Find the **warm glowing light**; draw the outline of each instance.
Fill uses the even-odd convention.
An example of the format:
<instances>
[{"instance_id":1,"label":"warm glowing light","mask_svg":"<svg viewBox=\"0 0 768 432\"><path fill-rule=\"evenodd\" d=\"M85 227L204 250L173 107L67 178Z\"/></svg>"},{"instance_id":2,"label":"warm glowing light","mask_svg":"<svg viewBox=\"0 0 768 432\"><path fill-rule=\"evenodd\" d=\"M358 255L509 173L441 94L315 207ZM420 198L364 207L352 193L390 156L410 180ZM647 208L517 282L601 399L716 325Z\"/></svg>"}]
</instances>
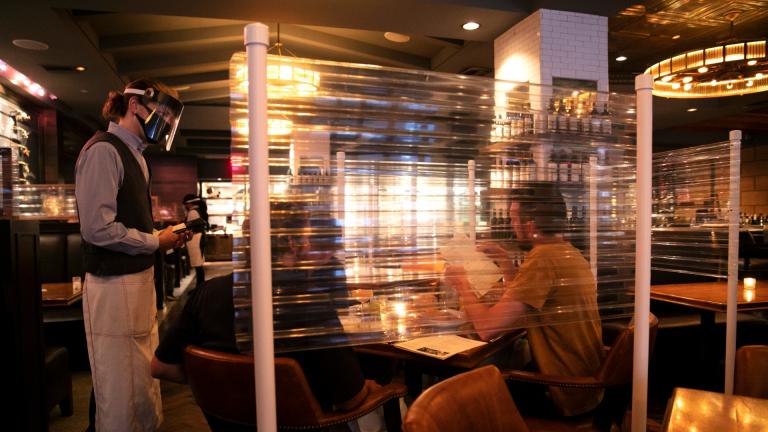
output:
<instances>
[{"instance_id":1,"label":"warm glowing light","mask_svg":"<svg viewBox=\"0 0 768 432\"><path fill-rule=\"evenodd\" d=\"M681 36L678 34L675 35L671 37L673 38L671 39L675 40L680 38Z\"/></svg>"},{"instance_id":2,"label":"warm glowing light","mask_svg":"<svg viewBox=\"0 0 768 432\"><path fill-rule=\"evenodd\" d=\"M688 91L692 88L692 84L691 83L687 83L683 86L684 90L684 91Z\"/></svg>"},{"instance_id":3,"label":"warm glowing light","mask_svg":"<svg viewBox=\"0 0 768 432\"><path fill-rule=\"evenodd\" d=\"M764 39L745 42L738 42L692 50L662 60L646 69L645 73L652 75L654 79L653 95L675 98L701 98L731 96L754 93L768 90L768 81L756 81L767 73L768 67L768 41ZM722 80L728 71L742 69L748 66L751 67L750 74L755 73L754 77L750 76L730 77L720 82L725 85L718 85L718 79ZM681 80L677 80L669 76L686 76ZM693 72L710 75L697 75ZM691 84L690 88L682 84ZM701 85L709 82L712 85Z\"/></svg>"},{"instance_id":4,"label":"warm glowing light","mask_svg":"<svg viewBox=\"0 0 768 432\"><path fill-rule=\"evenodd\" d=\"M619 62L622 62L627 60L627 57L625 56L617 56L615 60Z\"/></svg>"},{"instance_id":5,"label":"warm glowing light","mask_svg":"<svg viewBox=\"0 0 768 432\"><path fill-rule=\"evenodd\" d=\"M407 312L406 304L402 302L394 302L392 306L394 312L397 316L402 318L406 316Z\"/></svg>"},{"instance_id":6,"label":"warm glowing light","mask_svg":"<svg viewBox=\"0 0 768 432\"><path fill-rule=\"evenodd\" d=\"M743 281L744 287L744 289L749 290L754 290L756 287L756 278L750 277L745 277Z\"/></svg>"},{"instance_id":7,"label":"warm glowing light","mask_svg":"<svg viewBox=\"0 0 768 432\"><path fill-rule=\"evenodd\" d=\"M75 69L77 71L82 72L86 70L86 67L84 66L76 66Z\"/></svg>"},{"instance_id":8,"label":"warm glowing light","mask_svg":"<svg viewBox=\"0 0 768 432\"><path fill-rule=\"evenodd\" d=\"M697 110L697 108L693 107L695 108L688 108L687 111L690 112L696 112Z\"/></svg>"},{"instance_id":9,"label":"warm glowing light","mask_svg":"<svg viewBox=\"0 0 768 432\"><path fill-rule=\"evenodd\" d=\"M477 30L480 26L480 24L476 22L470 21L463 24L462 27L464 30L471 31Z\"/></svg>"},{"instance_id":10,"label":"warm glowing light","mask_svg":"<svg viewBox=\"0 0 768 432\"><path fill-rule=\"evenodd\" d=\"M744 297L746 302L751 302L754 300L755 296L755 290L753 289L745 289L744 292Z\"/></svg>"}]
</instances>

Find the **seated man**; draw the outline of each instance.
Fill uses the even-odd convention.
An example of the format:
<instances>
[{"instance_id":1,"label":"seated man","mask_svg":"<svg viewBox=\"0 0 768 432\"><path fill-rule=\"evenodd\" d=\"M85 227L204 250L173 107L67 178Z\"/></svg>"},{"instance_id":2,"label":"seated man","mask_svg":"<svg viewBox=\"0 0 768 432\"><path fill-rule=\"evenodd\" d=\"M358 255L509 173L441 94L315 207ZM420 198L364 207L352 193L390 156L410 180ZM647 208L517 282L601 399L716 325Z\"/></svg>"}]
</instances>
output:
<instances>
[{"instance_id":1,"label":"seated man","mask_svg":"<svg viewBox=\"0 0 768 432\"><path fill-rule=\"evenodd\" d=\"M209 349L232 353L238 353L235 337L234 323L233 284L231 274L206 281L204 285L193 289L178 319L170 324L166 330L151 362L151 372L153 377L186 384L186 378L183 366L183 353L186 345L194 345ZM315 350L299 353L295 356L305 370L305 374L316 397L325 408L344 410L353 409L363 401L375 384L364 380L360 367L354 352L348 348L332 348L334 349ZM315 373L317 363L324 366L323 373Z\"/></svg>"},{"instance_id":2,"label":"seated man","mask_svg":"<svg viewBox=\"0 0 768 432\"><path fill-rule=\"evenodd\" d=\"M279 355L292 357L299 362L314 394L324 409L348 410L357 407L378 384L365 380L355 353L348 347L306 350L316 346L343 345L343 330L335 311L348 296L343 267L334 256L331 246L336 244L335 231L321 220L313 220L311 226L308 212L294 205L281 206L273 204L273 226L276 235L272 236L275 346ZM153 377L184 383L186 379L182 365L184 348L191 344L211 349L234 353L238 352L235 340L234 320L233 281L231 275L210 280L192 291L180 317L166 331L150 364Z\"/></svg>"},{"instance_id":3,"label":"seated man","mask_svg":"<svg viewBox=\"0 0 768 432\"><path fill-rule=\"evenodd\" d=\"M566 207L562 196L553 184L541 183L525 189L512 190L509 208L512 228L521 249L530 250L525 261L518 271L514 272L506 251L497 245L481 245L477 247L495 260L505 275L500 299L494 303L477 297L467 279L467 273L462 266L450 265L446 270L446 283L458 291L468 317L481 339L488 340L511 328L527 327L529 345L534 365L541 373L570 376L592 375L602 363L602 335L597 303L596 283L588 262L561 234L566 224ZM590 411L600 403L604 392L600 389L590 390L549 387L547 397L561 415L572 416ZM528 397L519 393L515 396Z\"/></svg>"}]
</instances>

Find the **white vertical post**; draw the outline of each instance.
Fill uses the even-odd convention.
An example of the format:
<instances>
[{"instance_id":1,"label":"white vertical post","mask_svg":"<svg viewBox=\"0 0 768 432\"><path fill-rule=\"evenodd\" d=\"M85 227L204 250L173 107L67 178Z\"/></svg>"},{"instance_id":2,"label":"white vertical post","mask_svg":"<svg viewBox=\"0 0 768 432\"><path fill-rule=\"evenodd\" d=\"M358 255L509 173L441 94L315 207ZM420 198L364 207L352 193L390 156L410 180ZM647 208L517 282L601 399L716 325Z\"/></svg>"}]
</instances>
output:
<instances>
[{"instance_id":1,"label":"white vertical post","mask_svg":"<svg viewBox=\"0 0 768 432\"><path fill-rule=\"evenodd\" d=\"M475 180L475 161L470 159L467 163L468 171L467 187L469 203L469 238L473 243L476 239L476 203Z\"/></svg>"},{"instance_id":2,"label":"white vertical post","mask_svg":"<svg viewBox=\"0 0 768 432\"><path fill-rule=\"evenodd\" d=\"M248 114L249 118L248 161L250 216L250 247L253 342L257 424L257 430L265 432L277 431L275 389L272 301L270 234L269 180L267 117L266 53L269 41L268 27L260 23L253 23L246 26L244 32L248 70Z\"/></svg>"},{"instance_id":3,"label":"white vertical post","mask_svg":"<svg viewBox=\"0 0 768 432\"><path fill-rule=\"evenodd\" d=\"M597 279L597 238L598 230L597 226L598 208L598 184L599 168L597 165L597 158L594 156L589 156L589 215L589 255L590 265L596 281Z\"/></svg>"},{"instance_id":4,"label":"white vertical post","mask_svg":"<svg viewBox=\"0 0 768 432\"><path fill-rule=\"evenodd\" d=\"M346 225L346 221L344 220L345 214L345 152L341 151L337 151L336 156L336 163L337 173L336 177L337 199L337 218L342 224L342 230Z\"/></svg>"},{"instance_id":5,"label":"white vertical post","mask_svg":"<svg viewBox=\"0 0 768 432\"><path fill-rule=\"evenodd\" d=\"M724 386L725 394L733 394L736 344L738 284L739 225L740 193L740 154L742 134L740 130L733 130L729 132L730 145L729 195L728 224L729 228L728 241L728 277L727 296L726 331L725 382Z\"/></svg>"},{"instance_id":6,"label":"white vertical post","mask_svg":"<svg viewBox=\"0 0 768 432\"><path fill-rule=\"evenodd\" d=\"M635 292L635 325L632 400L632 431L646 431L649 345L650 283L651 227L652 144L653 78L649 74L637 75L635 82L637 109L637 150L636 223Z\"/></svg>"}]
</instances>

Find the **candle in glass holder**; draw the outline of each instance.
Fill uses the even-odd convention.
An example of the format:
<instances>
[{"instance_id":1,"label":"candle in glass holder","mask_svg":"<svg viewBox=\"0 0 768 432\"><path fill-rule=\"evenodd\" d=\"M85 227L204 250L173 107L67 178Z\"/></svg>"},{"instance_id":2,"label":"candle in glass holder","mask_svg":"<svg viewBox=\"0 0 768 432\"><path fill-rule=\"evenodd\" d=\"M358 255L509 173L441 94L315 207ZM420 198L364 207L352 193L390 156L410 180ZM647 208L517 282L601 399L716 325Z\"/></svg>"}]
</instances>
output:
<instances>
[{"instance_id":1,"label":"candle in glass holder","mask_svg":"<svg viewBox=\"0 0 768 432\"><path fill-rule=\"evenodd\" d=\"M743 281L744 289L747 290L754 290L756 286L756 279L752 277L745 277Z\"/></svg>"}]
</instances>

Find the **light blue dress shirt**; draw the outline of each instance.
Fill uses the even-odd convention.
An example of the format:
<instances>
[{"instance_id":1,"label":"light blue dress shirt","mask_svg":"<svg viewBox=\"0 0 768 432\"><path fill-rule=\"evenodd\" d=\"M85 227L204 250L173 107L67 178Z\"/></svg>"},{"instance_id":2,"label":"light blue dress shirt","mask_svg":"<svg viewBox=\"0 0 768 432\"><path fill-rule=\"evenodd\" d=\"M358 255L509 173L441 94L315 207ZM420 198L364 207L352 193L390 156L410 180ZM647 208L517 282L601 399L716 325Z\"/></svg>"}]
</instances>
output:
<instances>
[{"instance_id":1,"label":"light blue dress shirt","mask_svg":"<svg viewBox=\"0 0 768 432\"><path fill-rule=\"evenodd\" d=\"M131 255L150 254L159 248L159 239L151 233L145 233L133 228L128 228L116 221L118 188L122 185L124 174L122 161L116 149L109 142L97 142L79 156L76 166L76 195L81 231L84 240L91 244ZM147 181L149 181L148 168L142 153L147 145L140 137L111 121L107 131L115 135L125 143L140 165Z\"/></svg>"}]
</instances>

